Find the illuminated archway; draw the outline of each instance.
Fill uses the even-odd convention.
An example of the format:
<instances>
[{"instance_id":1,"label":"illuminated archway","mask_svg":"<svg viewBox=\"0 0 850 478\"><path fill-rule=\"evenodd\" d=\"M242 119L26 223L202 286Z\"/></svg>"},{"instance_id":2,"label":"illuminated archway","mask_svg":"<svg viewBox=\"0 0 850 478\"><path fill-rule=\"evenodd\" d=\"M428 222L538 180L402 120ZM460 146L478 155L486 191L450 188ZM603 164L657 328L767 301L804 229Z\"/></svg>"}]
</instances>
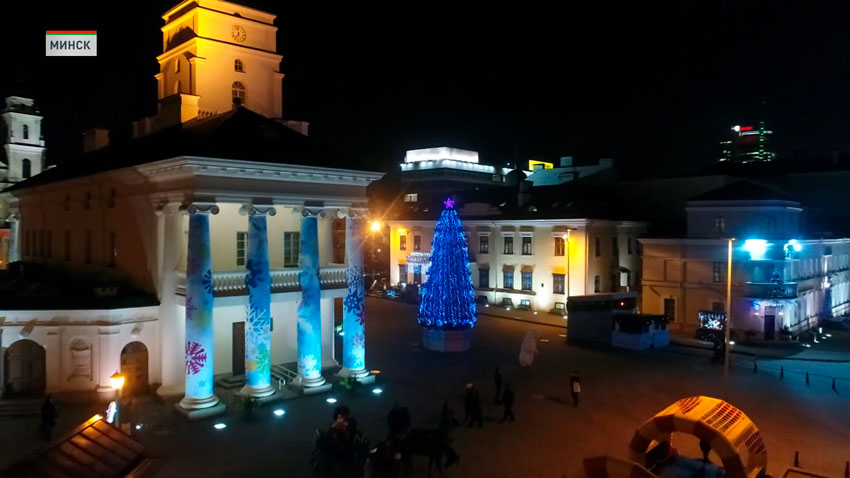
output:
<instances>
[{"instance_id":1,"label":"illuminated archway","mask_svg":"<svg viewBox=\"0 0 850 478\"><path fill-rule=\"evenodd\" d=\"M679 400L662 411L639 428L633 436L629 446L631 460L643 466L647 466L647 455L650 450L663 441L668 441L673 432L690 434L708 443L721 459L726 478L744 478L758 476L766 470L767 454L759 431L753 422L741 411L723 400L704 396L695 396ZM740 454L746 454L746 465Z\"/></svg>"}]
</instances>

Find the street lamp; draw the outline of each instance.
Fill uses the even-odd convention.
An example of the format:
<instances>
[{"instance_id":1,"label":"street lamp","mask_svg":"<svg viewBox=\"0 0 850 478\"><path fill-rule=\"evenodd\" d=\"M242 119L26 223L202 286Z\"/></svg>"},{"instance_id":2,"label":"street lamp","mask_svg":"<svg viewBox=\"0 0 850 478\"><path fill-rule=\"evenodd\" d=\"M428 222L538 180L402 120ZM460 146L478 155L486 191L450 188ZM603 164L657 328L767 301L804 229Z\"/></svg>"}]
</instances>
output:
<instances>
[{"instance_id":1,"label":"street lamp","mask_svg":"<svg viewBox=\"0 0 850 478\"><path fill-rule=\"evenodd\" d=\"M119 417L119 404L121 396L121 390L125 382L125 377L117 371L110 377L110 384L116 393L115 410L112 423L120 424Z\"/></svg>"},{"instance_id":2,"label":"street lamp","mask_svg":"<svg viewBox=\"0 0 850 478\"><path fill-rule=\"evenodd\" d=\"M377 232L381 230L381 225L380 221L374 220L373 222L372 220L370 227L372 232Z\"/></svg>"},{"instance_id":3,"label":"street lamp","mask_svg":"<svg viewBox=\"0 0 850 478\"><path fill-rule=\"evenodd\" d=\"M570 229L567 229L566 233L561 236L564 241L564 253L566 257L565 284L566 288L565 309L565 314L567 311L567 305L569 300L570 294L570 250L569 246L570 242Z\"/></svg>"},{"instance_id":4,"label":"street lamp","mask_svg":"<svg viewBox=\"0 0 850 478\"><path fill-rule=\"evenodd\" d=\"M725 309L726 309L725 339L724 346L724 383L726 382L729 372L730 362L729 358L730 352L731 320L731 294L732 272L732 263L733 243L736 238L728 238L727 276L726 299Z\"/></svg>"}]
</instances>

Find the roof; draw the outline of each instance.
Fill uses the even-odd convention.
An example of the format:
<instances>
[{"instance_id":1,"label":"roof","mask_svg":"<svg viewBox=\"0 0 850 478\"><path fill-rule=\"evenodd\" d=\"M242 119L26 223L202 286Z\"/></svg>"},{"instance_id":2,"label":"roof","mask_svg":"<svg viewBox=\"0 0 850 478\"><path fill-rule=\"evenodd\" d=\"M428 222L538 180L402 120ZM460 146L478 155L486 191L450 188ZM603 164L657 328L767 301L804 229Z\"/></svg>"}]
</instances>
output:
<instances>
[{"instance_id":1,"label":"roof","mask_svg":"<svg viewBox=\"0 0 850 478\"><path fill-rule=\"evenodd\" d=\"M123 477L144 478L153 476L162 467L162 460L148 457L144 453L144 447L130 436L105 421L99 415L95 415L69 433L6 469L1 476L11 478L64 478L75 477L98 478L114 478Z\"/></svg>"},{"instance_id":2,"label":"roof","mask_svg":"<svg viewBox=\"0 0 850 478\"><path fill-rule=\"evenodd\" d=\"M766 201L770 200L791 201L797 201L783 192L748 181L738 181L733 183L711 191L690 198L689 201Z\"/></svg>"},{"instance_id":3,"label":"roof","mask_svg":"<svg viewBox=\"0 0 850 478\"><path fill-rule=\"evenodd\" d=\"M821 172L843 170L850 170L850 155L838 151L824 154L817 154L798 159L754 162L745 163L729 162L717 162L696 175L724 174L741 177L753 177L776 176L788 174Z\"/></svg>"},{"instance_id":4,"label":"roof","mask_svg":"<svg viewBox=\"0 0 850 478\"><path fill-rule=\"evenodd\" d=\"M10 187L5 191L14 191L44 184L75 178L181 156L195 156L279 164L299 165L369 171L359 167L357 161L287 127L278 121L267 118L244 107L204 119L194 119L184 123L165 128L154 133L127 141L117 141L101 149L80 155Z\"/></svg>"}]
</instances>

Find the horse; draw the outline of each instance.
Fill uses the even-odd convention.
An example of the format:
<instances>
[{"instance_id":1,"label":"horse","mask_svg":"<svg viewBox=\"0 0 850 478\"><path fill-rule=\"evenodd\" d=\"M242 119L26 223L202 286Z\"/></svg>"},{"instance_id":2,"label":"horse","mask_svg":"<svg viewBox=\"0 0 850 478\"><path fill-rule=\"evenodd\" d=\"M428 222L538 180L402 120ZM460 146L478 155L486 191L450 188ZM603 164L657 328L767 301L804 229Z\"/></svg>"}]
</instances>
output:
<instances>
[{"instance_id":1,"label":"horse","mask_svg":"<svg viewBox=\"0 0 850 478\"><path fill-rule=\"evenodd\" d=\"M447 468L455 464L460 465L460 458L454 450L449 444L446 434L439 429L433 429L414 428L400 441L399 448L405 461L405 468L409 471L412 461L412 456L417 455L427 457L429 461L428 470L428 476L431 476L432 467L436 465L437 469L441 476L443 467ZM446 458L445 464L441 461L444 454Z\"/></svg>"}]
</instances>

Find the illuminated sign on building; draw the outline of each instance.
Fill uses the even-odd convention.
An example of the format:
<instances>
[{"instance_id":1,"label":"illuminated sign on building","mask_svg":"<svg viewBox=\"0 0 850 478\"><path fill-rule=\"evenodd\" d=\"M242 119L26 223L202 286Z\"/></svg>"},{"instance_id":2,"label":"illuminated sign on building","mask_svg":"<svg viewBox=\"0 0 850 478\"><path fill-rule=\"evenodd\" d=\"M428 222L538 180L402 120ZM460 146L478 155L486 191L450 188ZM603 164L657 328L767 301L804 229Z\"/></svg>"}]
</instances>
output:
<instances>
[{"instance_id":1,"label":"illuminated sign on building","mask_svg":"<svg viewBox=\"0 0 850 478\"><path fill-rule=\"evenodd\" d=\"M528 167L528 171L533 171L536 169L553 169L554 165L553 163L536 160L529 160Z\"/></svg>"},{"instance_id":2,"label":"illuminated sign on building","mask_svg":"<svg viewBox=\"0 0 850 478\"><path fill-rule=\"evenodd\" d=\"M46 31L46 56L97 56L97 31L75 31L59 30L57 31Z\"/></svg>"},{"instance_id":3,"label":"illuminated sign on building","mask_svg":"<svg viewBox=\"0 0 850 478\"><path fill-rule=\"evenodd\" d=\"M425 264L430 263L430 253L414 252L407 256L407 264Z\"/></svg>"},{"instance_id":4,"label":"illuminated sign on building","mask_svg":"<svg viewBox=\"0 0 850 478\"><path fill-rule=\"evenodd\" d=\"M405 163L419 162L424 161L433 161L450 160L471 163L479 163L478 152L446 147L438 147L436 148L430 148L414 150L410 150L406 152Z\"/></svg>"}]
</instances>

